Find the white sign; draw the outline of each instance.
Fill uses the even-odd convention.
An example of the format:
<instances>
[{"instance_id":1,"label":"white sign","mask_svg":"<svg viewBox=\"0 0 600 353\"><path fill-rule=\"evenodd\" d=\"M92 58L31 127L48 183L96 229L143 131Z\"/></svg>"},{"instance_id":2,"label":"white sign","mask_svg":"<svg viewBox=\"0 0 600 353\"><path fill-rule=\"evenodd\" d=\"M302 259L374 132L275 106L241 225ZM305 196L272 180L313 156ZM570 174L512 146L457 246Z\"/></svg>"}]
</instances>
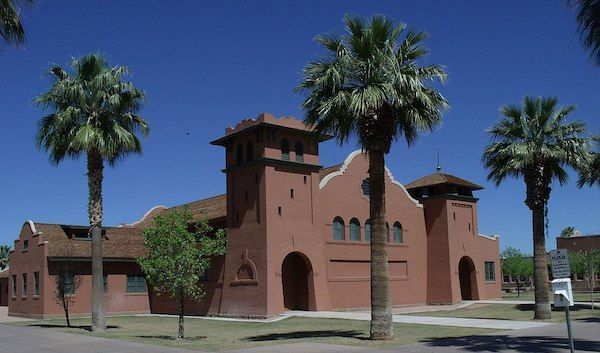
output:
<instances>
[{"instance_id":1,"label":"white sign","mask_svg":"<svg viewBox=\"0 0 600 353\"><path fill-rule=\"evenodd\" d=\"M550 251L551 261L552 274L554 278L570 278L571 275L568 252L567 249L559 249Z\"/></svg>"},{"instance_id":2,"label":"white sign","mask_svg":"<svg viewBox=\"0 0 600 353\"><path fill-rule=\"evenodd\" d=\"M572 287L570 278L560 278L552 281L552 289L554 296L554 307L560 307L573 306L574 304L572 291Z\"/></svg>"}]
</instances>

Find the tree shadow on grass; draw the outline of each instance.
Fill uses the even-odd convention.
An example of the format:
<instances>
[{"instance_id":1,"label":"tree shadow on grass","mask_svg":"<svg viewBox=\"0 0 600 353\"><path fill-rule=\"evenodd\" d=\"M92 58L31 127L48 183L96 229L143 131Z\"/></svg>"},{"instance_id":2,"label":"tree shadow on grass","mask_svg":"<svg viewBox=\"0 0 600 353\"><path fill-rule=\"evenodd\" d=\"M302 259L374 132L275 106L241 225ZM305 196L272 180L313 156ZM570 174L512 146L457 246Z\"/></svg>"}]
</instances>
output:
<instances>
[{"instance_id":1,"label":"tree shadow on grass","mask_svg":"<svg viewBox=\"0 0 600 353\"><path fill-rule=\"evenodd\" d=\"M65 324L59 324L39 323L35 323L37 324L33 324L27 325L32 327L49 328L68 328L79 329L89 331L91 331L91 326L89 325L72 325L69 327ZM107 329L117 329L121 327L119 326L111 325L107 325Z\"/></svg>"},{"instance_id":2,"label":"tree shadow on grass","mask_svg":"<svg viewBox=\"0 0 600 353\"><path fill-rule=\"evenodd\" d=\"M363 334L362 332L351 330L317 330L313 331L298 331L283 333L277 333L262 335L248 337L243 340L257 342L272 341L285 340L318 338L331 337L360 338Z\"/></svg>"},{"instance_id":3,"label":"tree shadow on grass","mask_svg":"<svg viewBox=\"0 0 600 353\"><path fill-rule=\"evenodd\" d=\"M533 313L535 309L535 304L517 304L516 303L515 308L520 311L529 311ZM590 310L590 307L586 305L582 305L578 304L571 307L570 308L570 312L576 312L584 310ZM552 310L553 313L564 312L563 308L554 307L553 305Z\"/></svg>"},{"instance_id":4,"label":"tree shadow on grass","mask_svg":"<svg viewBox=\"0 0 600 353\"><path fill-rule=\"evenodd\" d=\"M508 350L522 352L552 353L561 350L569 351L568 339L548 336L517 336L519 337L504 335L477 335L475 336L469 336L453 338L431 339L422 342L427 346L434 347L452 347L458 350L474 352L499 352ZM576 351L585 351L596 352L600 351L600 342L587 340L575 339L574 344Z\"/></svg>"},{"instance_id":5,"label":"tree shadow on grass","mask_svg":"<svg viewBox=\"0 0 600 353\"><path fill-rule=\"evenodd\" d=\"M177 340L175 336L165 335L140 335L135 337L139 338L150 339L169 340L173 341ZM207 336L187 336L181 341L197 341L202 340L207 338Z\"/></svg>"}]
</instances>

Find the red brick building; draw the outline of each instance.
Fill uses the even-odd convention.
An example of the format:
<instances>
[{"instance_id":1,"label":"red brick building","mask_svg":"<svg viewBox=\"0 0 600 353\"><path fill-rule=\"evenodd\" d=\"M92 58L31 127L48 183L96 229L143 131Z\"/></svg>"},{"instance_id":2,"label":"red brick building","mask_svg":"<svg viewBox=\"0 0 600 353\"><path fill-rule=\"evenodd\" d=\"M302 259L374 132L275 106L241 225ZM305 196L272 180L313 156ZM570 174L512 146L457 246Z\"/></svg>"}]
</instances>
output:
<instances>
[{"instance_id":1,"label":"red brick building","mask_svg":"<svg viewBox=\"0 0 600 353\"><path fill-rule=\"evenodd\" d=\"M190 210L216 227L227 228L227 254L215 259L204 283L206 294L201 301L188 303L188 314L259 317L279 314L287 310L330 310L368 307L370 303L370 249L368 158L361 150L351 153L342 164L324 169L319 163L319 146L310 130L300 121L290 117L278 118L262 113L257 119L248 119L227 130L225 136L211 143L225 148L225 169L227 194L186 204ZM390 287L393 305L448 304L466 299L501 298L501 285L498 238L479 235L477 219L477 200L472 193L482 187L440 171L403 186L387 170L386 198ZM9 301L9 311L14 315L37 316L57 315L61 312L49 297L47 264L66 254L81 261L81 268L89 278L89 240L78 240L68 226L44 225L28 222L24 226L10 259L11 281L16 280L16 290ZM107 300L109 313L124 312L175 313L177 307L167 296L142 291L138 281L141 272L133 259L144 254L140 233L156 214L166 211L167 207L157 206L149 211L137 222L117 228L107 228L104 249L108 277ZM90 310L89 282L77 294L76 313L87 314ZM35 286L33 272L38 272L40 290L39 299L29 293ZM22 294L22 280L28 281L27 294ZM23 244L27 239L29 248L24 252Z\"/></svg>"}]
</instances>

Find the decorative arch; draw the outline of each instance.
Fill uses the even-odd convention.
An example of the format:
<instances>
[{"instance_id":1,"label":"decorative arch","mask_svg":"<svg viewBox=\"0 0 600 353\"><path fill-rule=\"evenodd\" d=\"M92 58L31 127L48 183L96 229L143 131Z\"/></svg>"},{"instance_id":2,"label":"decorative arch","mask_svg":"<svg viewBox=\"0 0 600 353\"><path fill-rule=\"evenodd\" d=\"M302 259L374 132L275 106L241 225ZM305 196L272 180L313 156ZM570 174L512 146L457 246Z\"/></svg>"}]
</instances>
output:
<instances>
[{"instance_id":1,"label":"decorative arch","mask_svg":"<svg viewBox=\"0 0 600 353\"><path fill-rule=\"evenodd\" d=\"M248 258L248 249L245 249L242 255L242 259L241 263L236 272L236 275L232 282L233 285L258 284L258 272L255 264L252 260Z\"/></svg>"},{"instance_id":2,"label":"decorative arch","mask_svg":"<svg viewBox=\"0 0 600 353\"><path fill-rule=\"evenodd\" d=\"M462 300L475 300L479 299L477 283L476 274L476 269L473 260L467 256L463 256L460 260L458 264L458 270L461 295Z\"/></svg>"},{"instance_id":3,"label":"decorative arch","mask_svg":"<svg viewBox=\"0 0 600 353\"><path fill-rule=\"evenodd\" d=\"M314 290L313 267L306 255L300 252L291 252L283 259L281 268L283 299L284 308L290 310L316 310L316 305Z\"/></svg>"},{"instance_id":4,"label":"decorative arch","mask_svg":"<svg viewBox=\"0 0 600 353\"><path fill-rule=\"evenodd\" d=\"M401 223L398 221L396 221L393 226L393 242L398 243L402 243L404 242L403 237L403 229Z\"/></svg>"},{"instance_id":5,"label":"decorative arch","mask_svg":"<svg viewBox=\"0 0 600 353\"><path fill-rule=\"evenodd\" d=\"M349 165L355 157L364 153L363 150L359 149L349 154L345 160L342 165L338 170L327 175L320 181L319 186L320 190L324 188L330 180L336 177L344 174L347 169ZM423 208L422 204L411 196L403 185L399 181L395 180L391 172L386 165L385 170L388 177L393 184L401 188L401 189L405 194L406 196L416 207Z\"/></svg>"}]
</instances>

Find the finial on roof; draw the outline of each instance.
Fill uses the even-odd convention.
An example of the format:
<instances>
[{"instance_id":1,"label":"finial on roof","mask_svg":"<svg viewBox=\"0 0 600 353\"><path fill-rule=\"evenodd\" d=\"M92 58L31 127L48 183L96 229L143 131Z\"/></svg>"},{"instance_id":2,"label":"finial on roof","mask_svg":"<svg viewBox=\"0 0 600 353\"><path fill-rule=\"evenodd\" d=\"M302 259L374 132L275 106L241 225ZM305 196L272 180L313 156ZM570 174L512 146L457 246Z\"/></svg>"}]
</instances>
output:
<instances>
[{"instance_id":1,"label":"finial on roof","mask_svg":"<svg viewBox=\"0 0 600 353\"><path fill-rule=\"evenodd\" d=\"M439 172L440 172L441 168L440 162L439 149L437 149L437 162L436 171Z\"/></svg>"}]
</instances>

